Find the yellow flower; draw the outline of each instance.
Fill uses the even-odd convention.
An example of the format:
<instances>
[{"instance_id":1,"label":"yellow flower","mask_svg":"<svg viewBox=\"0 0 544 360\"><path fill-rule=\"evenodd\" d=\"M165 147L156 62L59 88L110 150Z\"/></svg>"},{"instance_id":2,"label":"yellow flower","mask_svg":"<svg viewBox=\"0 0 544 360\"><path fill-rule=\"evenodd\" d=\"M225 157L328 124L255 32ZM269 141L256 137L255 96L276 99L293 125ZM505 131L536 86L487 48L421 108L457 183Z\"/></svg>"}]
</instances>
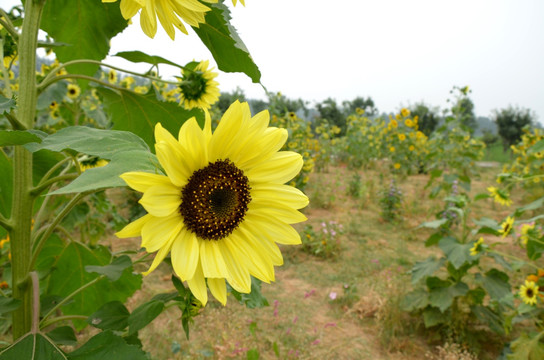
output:
<instances>
[{"instance_id":1,"label":"yellow flower","mask_svg":"<svg viewBox=\"0 0 544 360\"><path fill-rule=\"evenodd\" d=\"M509 235L513 228L514 218L508 216L506 220L501 224L501 229L497 231L503 235L500 237L504 238L508 235Z\"/></svg>"},{"instance_id":2,"label":"yellow flower","mask_svg":"<svg viewBox=\"0 0 544 360\"><path fill-rule=\"evenodd\" d=\"M205 13L211 9L197 0L121 0L120 6L122 15L127 20L131 18L141 9L140 18L140 25L145 34L153 39L157 30L157 18L169 37L173 40L175 39L175 31L174 26L187 35L188 33L181 19L190 26L199 27L199 24L205 22ZM209 3L217 3L217 0L205 0ZM114 2L117 0L102 0L102 2Z\"/></svg>"},{"instance_id":3,"label":"yellow flower","mask_svg":"<svg viewBox=\"0 0 544 360\"><path fill-rule=\"evenodd\" d=\"M394 166L394 168L398 170L399 169L401 168L401 164L399 163L395 163Z\"/></svg>"},{"instance_id":4,"label":"yellow flower","mask_svg":"<svg viewBox=\"0 0 544 360\"><path fill-rule=\"evenodd\" d=\"M395 148L396 147L392 146L389 148L390 152L395 152Z\"/></svg>"},{"instance_id":5,"label":"yellow flower","mask_svg":"<svg viewBox=\"0 0 544 360\"><path fill-rule=\"evenodd\" d=\"M52 101L49 106L49 110L52 112L53 112L59 109L59 105L57 101Z\"/></svg>"},{"instance_id":6,"label":"yellow flower","mask_svg":"<svg viewBox=\"0 0 544 360\"><path fill-rule=\"evenodd\" d=\"M68 84L67 89L67 96L71 99L75 99L80 95L81 91L80 87L78 85L74 84Z\"/></svg>"},{"instance_id":7,"label":"yellow flower","mask_svg":"<svg viewBox=\"0 0 544 360\"><path fill-rule=\"evenodd\" d=\"M242 5L245 6L245 2L244 1L246 0L239 0ZM237 0L232 0L233 5L236 6L237 2Z\"/></svg>"},{"instance_id":8,"label":"yellow flower","mask_svg":"<svg viewBox=\"0 0 544 360\"><path fill-rule=\"evenodd\" d=\"M0 240L0 249L2 249L7 242L8 244L10 240L9 235L6 235L6 238Z\"/></svg>"},{"instance_id":9,"label":"yellow flower","mask_svg":"<svg viewBox=\"0 0 544 360\"><path fill-rule=\"evenodd\" d=\"M114 69L110 69L110 71L108 73L108 81L112 84L118 83L117 82L118 78L117 73Z\"/></svg>"},{"instance_id":10,"label":"yellow flower","mask_svg":"<svg viewBox=\"0 0 544 360\"><path fill-rule=\"evenodd\" d=\"M402 107L401 112L402 117L406 117L410 115L410 110L406 109L407 108L403 108Z\"/></svg>"},{"instance_id":11,"label":"yellow flower","mask_svg":"<svg viewBox=\"0 0 544 360\"><path fill-rule=\"evenodd\" d=\"M487 189L494 198L494 201L500 204L505 206L509 206L512 204L512 200L509 198L509 194L504 190L501 190L495 187L491 186L487 188Z\"/></svg>"},{"instance_id":12,"label":"yellow flower","mask_svg":"<svg viewBox=\"0 0 544 360\"><path fill-rule=\"evenodd\" d=\"M520 239L523 245L526 245L529 239L529 233L533 231L535 228L535 224L533 223L529 223L531 224L523 224L521 228L521 234Z\"/></svg>"},{"instance_id":13,"label":"yellow flower","mask_svg":"<svg viewBox=\"0 0 544 360\"><path fill-rule=\"evenodd\" d=\"M409 118L405 120L405 125L408 127L412 127L414 125L411 119L410 120Z\"/></svg>"},{"instance_id":14,"label":"yellow flower","mask_svg":"<svg viewBox=\"0 0 544 360\"><path fill-rule=\"evenodd\" d=\"M102 167L108 164L109 163L106 159L101 159L95 156L91 156L93 157L83 157L85 158L79 160L80 168L81 172L88 170L93 168Z\"/></svg>"},{"instance_id":15,"label":"yellow flower","mask_svg":"<svg viewBox=\"0 0 544 360\"><path fill-rule=\"evenodd\" d=\"M356 112L358 115L362 115L364 114L364 110L360 108L356 108Z\"/></svg>"},{"instance_id":16,"label":"yellow flower","mask_svg":"<svg viewBox=\"0 0 544 360\"><path fill-rule=\"evenodd\" d=\"M214 68L208 69L209 60L199 62L192 62L186 65L184 70L182 70L182 76L180 84L178 85L179 91L179 101L185 108L190 109L197 107L205 109L209 109L211 105L218 101L220 94L218 86L219 85L214 79L218 74L211 71Z\"/></svg>"},{"instance_id":17,"label":"yellow flower","mask_svg":"<svg viewBox=\"0 0 544 360\"><path fill-rule=\"evenodd\" d=\"M482 246L484 241L483 237L480 237L478 241L475 242L473 246L470 250L470 254L471 256L475 256L481 252L483 251L483 246Z\"/></svg>"},{"instance_id":18,"label":"yellow flower","mask_svg":"<svg viewBox=\"0 0 544 360\"><path fill-rule=\"evenodd\" d=\"M525 280L525 284L520 286L519 295L525 304L534 305L537 303L537 296L539 292L539 286L536 285L535 282L531 281Z\"/></svg>"},{"instance_id":19,"label":"yellow flower","mask_svg":"<svg viewBox=\"0 0 544 360\"><path fill-rule=\"evenodd\" d=\"M415 150L415 146L414 145L410 145L409 147L409 151L414 151Z\"/></svg>"},{"instance_id":20,"label":"yellow flower","mask_svg":"<svg viewBox=\"0 0 544 360\"><path fill-rule=\"evenodd\" d=\"M395 120L391 120L390 125L391 126L395 128L399 127L398 126L398 122Z\"/></svg>"},{"instance_id":21,"label":"yellow flower","mask_svg":"<svg viewBox=\"0 0 544 360\"><path fill-rule=\"evenodd\" d=\"M247 293L251 291L250 275L266 282L274 281L274 267L284 264L277 244L301 244L299 233L289 224L305 221L306 217L297 210L308 205L308 198L300 190L283 184L295 177L303 166L302 156L292 151L279 151L289 136L286 130L268 126L269 115L266 110L252 117L248 104L236 101L227 109L213 134L211 128L211 119L207 112L203 131L193 117L181 126L177 140L158 123L155 128L156 155L166 175L141 172L129 172L120 176L130 187L143 193L140 203L148 213L127 226L116 235L121 238L142 236L141 246L149 252L158 252L146 274L154 270L169 252L174 271L189 287L197 299L205 305L208 299L206 282L214 297L222 303L226 303L226 281L237 291Z\"/></svg>"},{"instance_id":22,"label":"yellow flower","mask_svg":"<svg viewBox=\"0 0 544 360\"><path fill-rule=\"evenodd\" d=\"M399 141L401 141L401 142L405 140L406 139L406 135L404 134L398 134Z\"/></svg>"}]
</instances>

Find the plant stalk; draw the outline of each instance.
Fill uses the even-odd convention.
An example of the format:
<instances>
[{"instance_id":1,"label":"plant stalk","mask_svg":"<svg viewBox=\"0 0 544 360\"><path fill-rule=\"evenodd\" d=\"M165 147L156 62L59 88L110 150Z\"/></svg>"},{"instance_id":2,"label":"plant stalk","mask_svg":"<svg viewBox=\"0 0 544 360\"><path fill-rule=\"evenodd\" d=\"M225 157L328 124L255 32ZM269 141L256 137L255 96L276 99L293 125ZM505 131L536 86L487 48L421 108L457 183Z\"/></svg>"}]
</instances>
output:
<instances>
[{"instance_id":1,"label":"plant stalk","mask_svg":"<svg viewBox=\"0 0 544 360\"><path fill-rule=\"evenodd\" d=\"M10 232L12 257L12 271L13 297L22 301L21 306L13 312L13 321L12 332L13 340L17 339L30 331L32 322L32 291L31 282L29 277L31 253L31 224L33 203L34 199L30 192L32 185L32 154L21 146L16 146L14 150L13 166L14 164L13 181L14 187L13 192L11 217L13 226ZM32 129L34 125L37 93L35 76L37 39L40 20L45 0L26 0L25 5L25 16L23 21L22 30L18 45L20 80L20 88L18 100L17 115L22 129Z\"/></svg>"}]
</instances>

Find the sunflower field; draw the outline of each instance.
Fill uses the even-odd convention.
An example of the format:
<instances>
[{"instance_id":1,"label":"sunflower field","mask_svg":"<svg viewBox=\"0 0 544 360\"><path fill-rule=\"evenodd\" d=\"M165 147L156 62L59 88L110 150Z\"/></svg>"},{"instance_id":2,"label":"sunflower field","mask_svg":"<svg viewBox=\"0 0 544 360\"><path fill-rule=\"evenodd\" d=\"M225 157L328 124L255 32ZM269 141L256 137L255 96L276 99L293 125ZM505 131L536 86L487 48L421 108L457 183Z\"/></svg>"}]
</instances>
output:
<instances>
[{"instance_id":1,"label":"sunflower field","mask_svg":"<svg viewBox=\"0 0 544 360\"><path fill-rule=\"evenodd\" d=\"M355 108L342 126L326 118L312 119L283 105L283 95L270 93L265 111L255 111L253 103L235 99L224 108L216 71L239 72L258 84L262 74L231 23L231 13L224 0L95 0L91 1L27 0L10 9L0 7L0 225L0 360L115 359L423 359L544 359L544 131L534 126L525 127L520 142L509 149L512 156L503 164L484 162L487 146L463 121L462 103L469 98L469 87L453 87L456 100L434 132L425 131L423 120L406 108L384 117ZM153 39L161 27L172 40L192 30L212 54L217 69L205 58L182 64L137 49L111 54L110 40L125 30L137 13L141 23L127 29ZM106 63L107 55L148 65L149 71L139 72ZM159 75L164 67L173 67L180 73L173 80Z\"/></svg>"}]
</instances>

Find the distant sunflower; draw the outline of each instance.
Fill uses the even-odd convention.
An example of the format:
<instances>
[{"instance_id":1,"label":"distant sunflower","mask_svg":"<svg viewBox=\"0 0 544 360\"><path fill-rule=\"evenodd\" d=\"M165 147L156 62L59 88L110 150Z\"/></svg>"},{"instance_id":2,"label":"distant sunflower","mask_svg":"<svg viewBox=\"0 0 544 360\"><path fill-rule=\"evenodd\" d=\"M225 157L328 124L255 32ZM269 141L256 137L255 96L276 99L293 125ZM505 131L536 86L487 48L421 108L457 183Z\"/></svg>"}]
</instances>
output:
<instances>
[{"instance_id":1,"label":"distant sunflower","mask_svg":"<svg viewBox=\"0 0 544 360\"><path fill-rule=\"evenodd\" d=\"M532 281L526 280L524 285L520 286L519 294L524 303L531 305L535 305L537 301L537 297L539 292L539 286L538 286Z\"/></svg>"},{"instance_id":2,"label":"distant sunflower","mask_svg":"<svg viewBox=\"0 0 544 360\"><path fill-rule=\"evenodd\" d=\"M141 10L140 17L140 24L142 29L146 35L153 39L156 34L157 28L157 18L169 37L173 40L175 39L175 26L184 33L188 34L187 30L182 21L191 26L199 27L199 24L205 22L205 13L211 9L197 0L121 0L120 6L123 17L128 20ZM218 0L205 0L209 3L217 3ZM114 2L118 0L102 0L102 2Z\"/></svg>"},{"instance_id":3,"label":"distant sunflower","mask_svg":"<svg viewBox=\"0 0 544 360\"><path fill-rule=\"evenodd\" d=\"M222 304L226 303L226 281L237 291L247 293L251 291L251 275L265 282L274 281L274 267L282 264L283 260L277 244L301 244L300 236L290 224L306 221L306 217L297 210L308 205L308 198L300 190L284 184L298 174L303 164L302 156L292 151L279 151L287 139L287 130L268 127L269 115L266 110L252 117L248 104L236 101L226 111L212 135L211 120L207 112L203 131L193 117L182 125L177 140L158 123L155 128L156 155L166 175L130 171L121 176L130 187L144 193L140 201L148 213L127 226L116 235L122 238L142 236L142 247L148 251L157 253L147 273L152 272L170 252L174 271L189 287L197 299L205 306L208 299L206 281L211 292Z\"/></svg>"},{"instance_id":4,"label":"distant sunflower","mask_svg":"<svg viewBox=\"0 0 544 360\"><path fill-rule=\"evenodd\" d=\"M75 99L80 95L81 91L80 87L78 85L74 84L68 84L67 87L67 95L70 99L74 100Z\"/></svg>"},{"instance_id":5,"label":"distant sunflower","mask_svg":"<svg viewBox=\"0 0 544 360\"><path fill-rule=\"evenodd\" d=\"M470 254L471 256L475 256L480 253L484 250L484 246L483 245L484 241L483 237L480 237L478 241L475 242L473 246L470 250Z\"/></svg>"},{"instance_id":6,"label":"distant sunflower","mask_svg":"<svg viewBox=\"0 0 544 360\"><path fill-rule=\"evenodd\" d=\"M502 238L503 238L510 234L513 228L514 218L508 216L506 220L501 224L501 229L498 230L499 233L502 234Z\"/></svg>"},{"instance_id":7,"label":"distant sunflower","mask_svg":"<svg viewBox=\"0 0 544 360\"><path fill-rule=\"evenodd\" d=\"M88 170L93 168L102 167L110 163L106 160L95 156L88 157L90 156L85 156L85 157L79 160L79 163L81 172Z\"/></svg>"},{"instance_id":8,"label":"distant sunflower","mask_svg":"<svg viewBox=\"0 0 544 360\"><path fill-rule=\"evenodd\" d=\"M196 108L194 107L209 109L219 99L220 93L218 86L219 85L214 79L218 74L211 71L214 68L208 69L209 61L196 62L192 62L186 65L184 70L182 70L182 76L180 84L178 85L179 91L179 101L185 108L189 109Z\"/></svg>"},{"instance_id":9,"label":"distant sunflower","mask_svg":"<svg viewBox=\"0 0 544 360\"><path fill-rule=\"evenodd\" d=\"M505 206L509 206L512 204L512 200L511 200L507 191L496 188L496 187L491 186L487 188L487 189L492 197L494 197L494 201L500 204Z\"/></svg>"}]
</instances>

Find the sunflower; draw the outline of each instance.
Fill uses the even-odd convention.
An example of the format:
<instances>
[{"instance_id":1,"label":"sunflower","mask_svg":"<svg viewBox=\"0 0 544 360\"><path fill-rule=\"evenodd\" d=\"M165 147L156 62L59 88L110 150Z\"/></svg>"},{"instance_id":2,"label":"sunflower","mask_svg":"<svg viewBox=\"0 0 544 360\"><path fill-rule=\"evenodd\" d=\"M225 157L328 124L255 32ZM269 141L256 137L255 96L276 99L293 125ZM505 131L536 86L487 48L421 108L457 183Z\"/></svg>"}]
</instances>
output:
<instances>
[{"instance_id":1,"label":"sunflower","mask_svg":"<svg viewBox=\"0 0 544 360\"><path fill-rule=\"evenodd\" d=\"M79 164L81 172L88 170L93 168L102 167L108 164L109 163L106 159L101 159L95 156L89 157L90 156L86 156L79 160Z\"/></svg>"},{"instance_id":2,"label":"sunflower","mask_svg":"<svg viewBox=\"0 0 544 360\"><path fill-rule=\"evenodd\" d=\"M498 230L499 233L502 234L502 238L504 238L508 235L509 235L513 228L514 218L508 216L506 220L501 224L501 229Z\"/></svg>"},{"instance_id":3,"label":"sunflower","mask_svg":"<svg viewBox=\"0 0 544 360\"><path fill-rule=\"evenodd\" d=\"M80 87L78 85L74 84L68 84L67 87L67 95L70 99L74 100L75 99L80 95L81 91Z\"/></svg>"},{"instance_id":4,"label":"sunflower","mask_svg":"<svg viewBox=\"0 0 544 360\"><path fill-rule=\"evenodd\" d=\"M128 20L134 16L141 8L140 19L140 25L145 34L153 39L157 30L157 18L169 37L173 40L175 39L175 31L174 26L184 33L188 34L187 30L182 21L191 26L199 27L199 24L205 22L205 13L211 9L197 0L121 0L120 6L123 17ZM218 0L205 0L209 3L217 3ZM102 0L102 2L114 2L117 0Z\"/></svg>"},{"instance_id":5,"label":"sunflower","mask_svg":"<svg viewBox=\"0 0 544 360\"><path fill-rule=\"evenodd\" d=\"M532 281L526 280L524 285L521 286L519 291L519 295L523 301L525 303L531 305L535 305L537 301L537 296L539 292L539 286L538 286Z\"/></svg>"},{"instance_id":6,"label":"sunflower","mask_svg":"<svg viewBox=\"0 0 544 360\"><path fill-rule=\"evenodd\" d=\"M484 244L483 246L484 241L483 237L480 237L478 241L475 242L473 246L470 250L470 254L471 256L475 256L480 253L484 250Z\"/></svg>"},{"instance_id":7,"label":"sunflower","mask_svg":"<svg viewBox=\"0 0 544 360\"><path fill-rule=\"evenodd\" d=\"M490 192L490 196L494 197L494 201L500 204L506 206L510 206L512 203L512 201L509 197L509 193L504 190L502 190L492 186L491 186L486 189Z\"/></svg>"},{"instance_id":8,"label":"sunflower","mask_svg":"<svg viewBox=\"0 0 544 360\"><path fill-rule=\"evenodd\" d=\"M274 280L274 266L282 265L283 260L277 244L301 244L300 235L290 224L306 221L306 217L297 210L308 205L308 198L300 190L284 184L298 174L303 165L302 155L289 151L279 151L287 139L287 130L268 127L269 115L266 110L252 117L248 104L236 101L226 111L212 135L211 120L208 111L203 131L194 118L187 120L180 129L177 140L158 123L155 128L156 155L166 175L131 171L120 176L132 188L143 193L140 202L148 213L127 226L116 235L121 238L142 236L142 248L149 252L158 252L146 274L154 270L169 252L174 271L189 287L197 299L205 306L207 300L206 280L211 292L222 304L226 304L226 281L238 292L249 293L251 289L251 275L267 283Z\"/></svg>"},{"instance_id":9,"label":"sunflower","mask_svg":"<svg viewBox=\"0 0 544 360\"><path fill-rule=\"evenodd\" d=\"M209 60L199 62L192 62L186 65L184 70L182 70L182 77L179 86L179 101L185 108L190 109L197 107L208 109L219 99L220 93L218 86L219 85L214 79L218 74L211 71L213 68L208 69Z\"/></svg>"}]
</instances>

